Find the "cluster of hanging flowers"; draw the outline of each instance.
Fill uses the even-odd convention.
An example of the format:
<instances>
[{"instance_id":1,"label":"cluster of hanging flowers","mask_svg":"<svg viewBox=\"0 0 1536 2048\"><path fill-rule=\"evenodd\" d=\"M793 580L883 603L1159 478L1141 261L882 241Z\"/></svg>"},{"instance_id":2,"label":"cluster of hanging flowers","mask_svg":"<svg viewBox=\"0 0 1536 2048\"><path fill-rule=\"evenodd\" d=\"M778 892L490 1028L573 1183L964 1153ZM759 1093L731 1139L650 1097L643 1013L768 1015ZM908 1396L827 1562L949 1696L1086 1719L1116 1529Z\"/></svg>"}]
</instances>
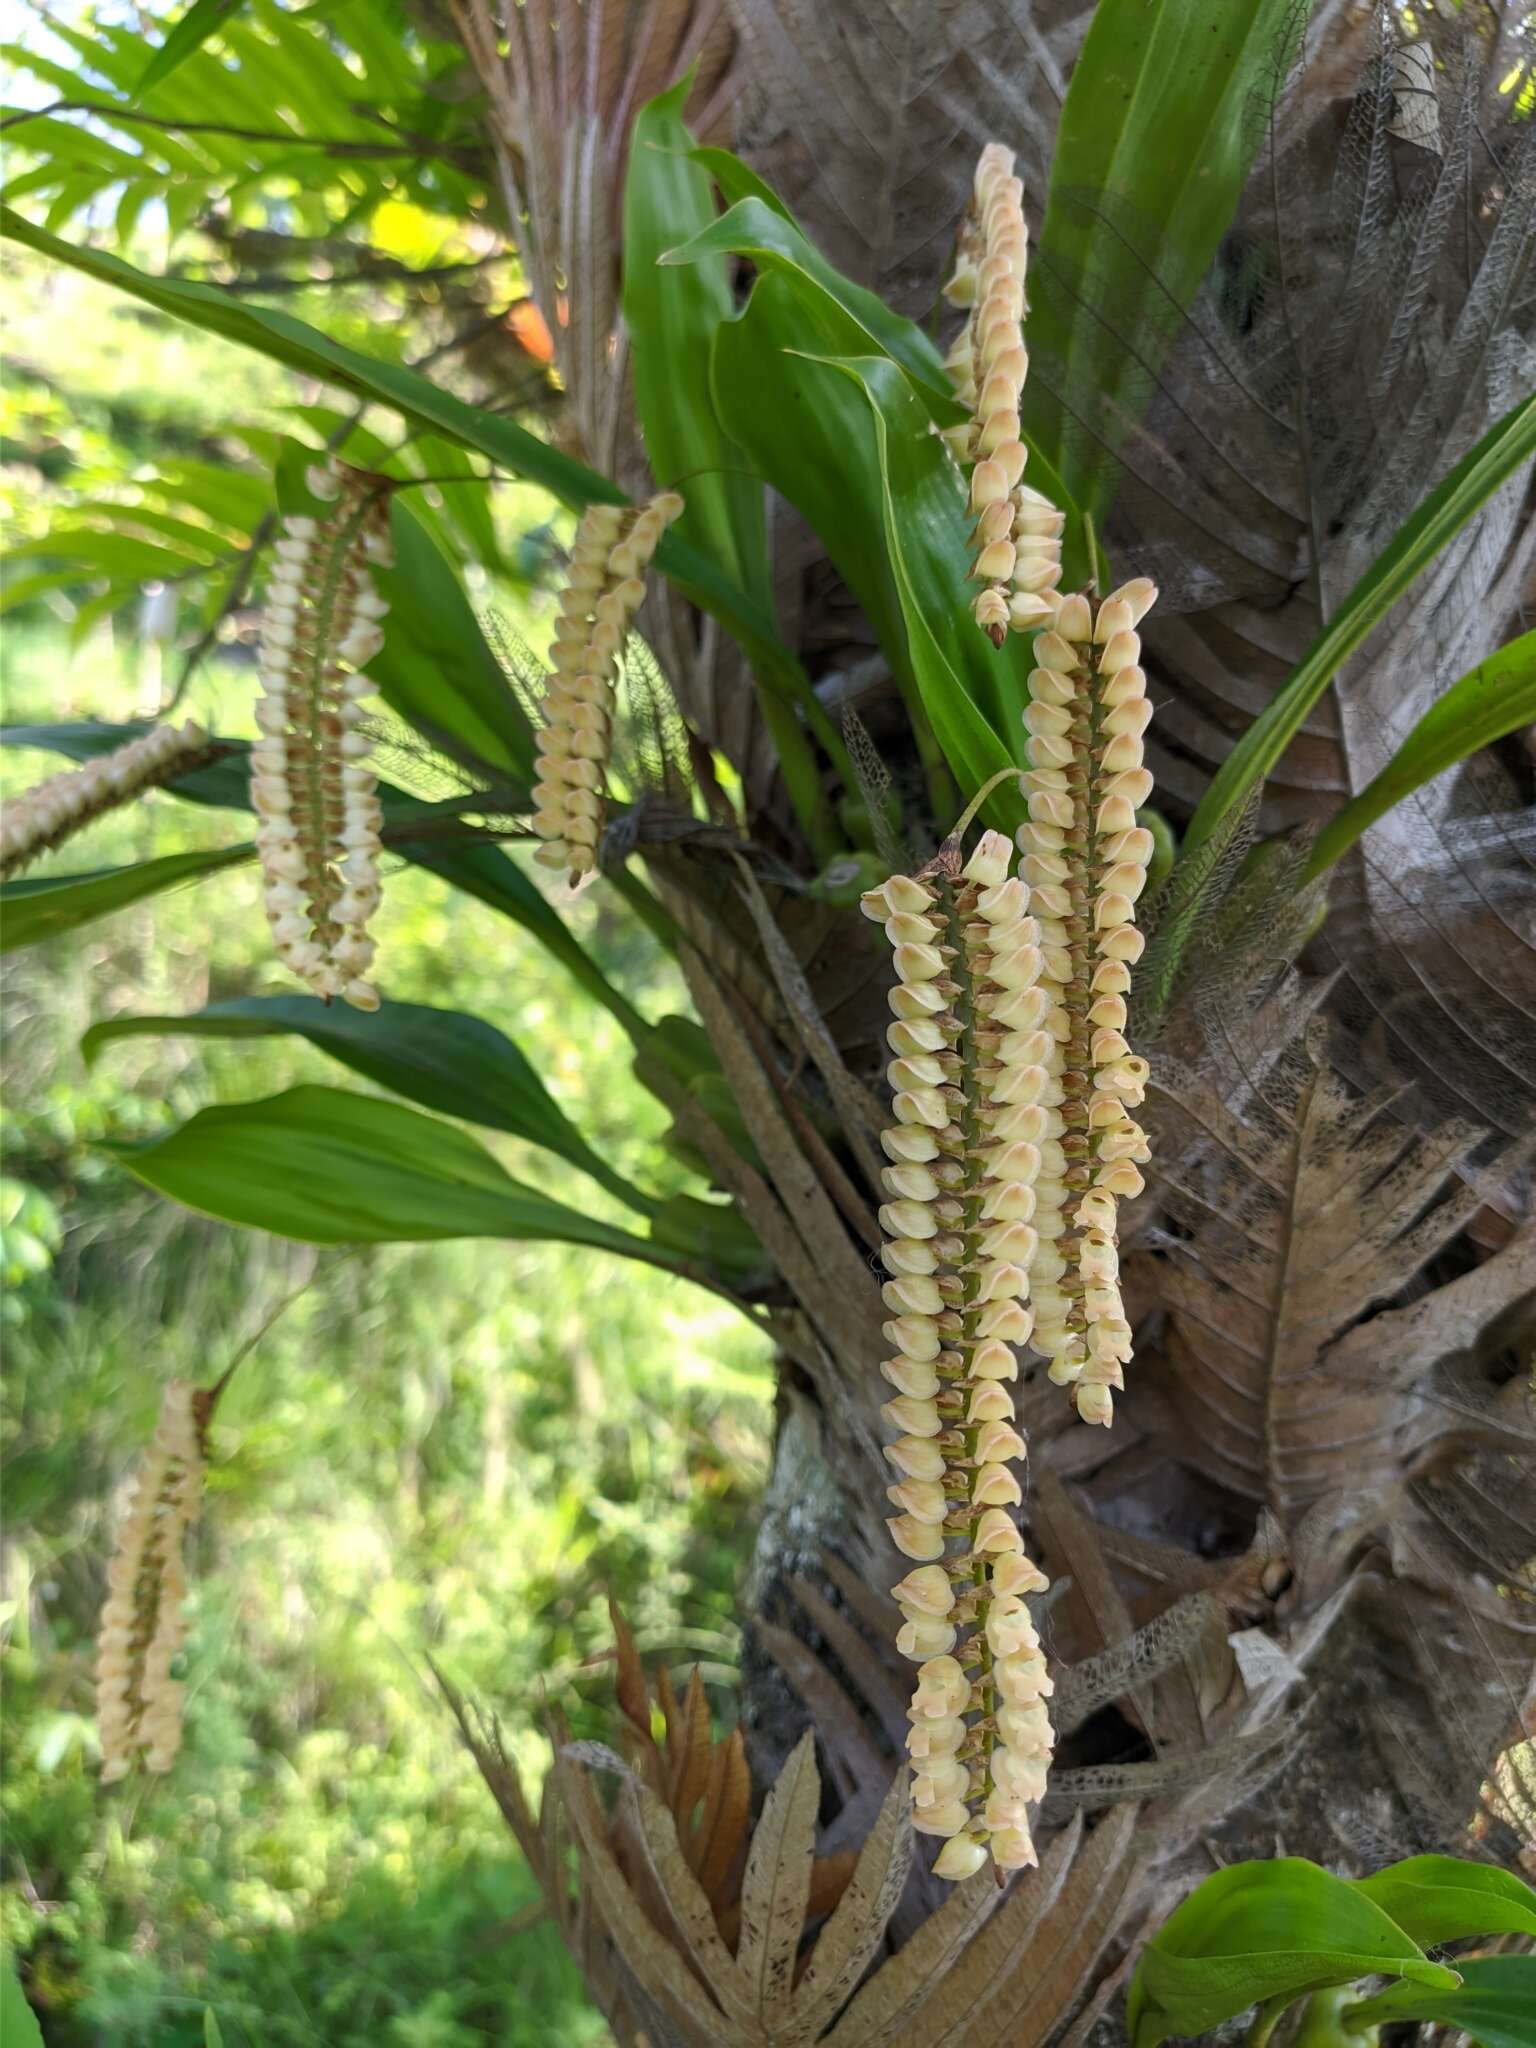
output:
<instances>
[{"instance_id":1,"label":"cluster of hanging flowers","mask_svg":"<svg viewBox=\"0 0 1536 2048\"><path fill-rule=\"evenodd\" d=\"M6 803L0 818L0 877L9 878L45 852L55 848L88 823L146 791L172 781L210 757L209 738L195 722L158 725L149 732L79 766L54 775Z\"/></svg>"},{"instance_id":2,"label":"cluster of hanging flowers","mask_svg":"<svg viewBox=\"0 0 1536 2048\"><path fill-rule=\"evenodd\" d=\"M147 1769L161 1774L171 1768L181 1743L183 1687L172 1675L173 1663L184 1643L186 1585L183 1540L201 1505L207 1399L182 1379L167 1387L156 1432L137 1477L107 1575L108 1595L102 1611L96 1669L98 1726L104 1783L122 1779L140 1756Z\"/></svg>"},{"instance_id":3,"label":"cluster of hanging flowers","mask_svg":"<svg viewBox=\"0 0 1536 2048\"><path fill-rule=\"evenodd\" d=\"M1141 1192L1149 1143L1130 1112L1143 1102L1148 1063L1132 1052L1125 1036L1132 969L1145 947L1134 916L1153 848L1152 834L1136 820L1153 782L1143 762L1143 736L1151 714L1136 627L1157 596L1151 581L1137 578L1092 607L1086 595L1070 595L1057 606L1052 629L1037 636L1027 712L1029 770L1023 778L1031 821L1019 831L1023 868L1043 947L1042 989L1049 997L1053 1115L1060 1163L1040 1182L1039 1247L1031 1270L1036 1348L1048 1358L1050 1379L1067 1387L1082 1420L1108 1426L1131 1352L1131 1332L1119 1293L1116 1225L1118 1201Z\"/></svg>"},{"instance_id":4,"label":"cluster of hanging flowers","mask_svg":"<svg viewBox=\"0 0 1536 2048\"><path fill-rule=\"evenodd\" d=\"M267 917L279 956L294 974L325 1000L339 997L359 1009L377 1009L380 997L366 978L376 951L366 927L378 904L382 812L363 723L363 701L374 691L364 667L381 650L387 605L376 587L372 566L391 561L386 492L380 481L332 461L307 472L308 489L328 509L322 516L284 519L266 599L260 653L262 692L255 710L260 735L251 752L251 787Z\"/></svg>"},{"instance_id":5,"label":"cluster of hanging flowers","mask_svg":"<svg viewBox=\"0 0 1536 2048\"><path fill-rule=\"evenodd\" d=\"M885 1453L894 1468L892 1540L918 1566L893 1589L905 1619L897 1644L921 1665L909 1718L914 1826L945 1839L935 1869L951 1880L969 1876L991 1858L1001 1870L1036 1862L1027 1808L1044 1794L1052 1737L1045 1701L1053 1689L1024 1596L1046 1588L1010 1511L1023 1497L1015 1466L1026 1456L1008 1386L1018 1375L1015 1349L1032 1335L1029 1274L1039 1245L1039 1186L1058 1184L1067 1160L1052 1130L1050 1010L1043 946L1008 840L989 831L963 868L943 855L922 877L896 876L861 899L865 915L882 923L894 950L890 1075L896 1122L884 1135L886 1204L880 1210L892 1355L881 1368L896 1393L881 1412L897 1436Z\"/></svg>"},{"instance_id":6,"label":"cluster of hanging flowers","mask_svg":"<svg viewBox=\"0 0 1536 2048\"><path fill-rule=\"evenodd\" d=\"M666 528L682 514L685 501L675 492L662 492L640 508L593 504L582 514L573 545L568 578L559 601L542 725L537 736L538 777L534 789L534 828L545 843L535 852L536 861L579 877L594 868L603 819L607 764L611 754L618 659L645 591L644 574Z\"/></svg>"},{"instance_id":7,"label":"cluster of hanging flowers","mask_svg":"<svg viewBox=\"0 0 1536 2048\"><path fill-rule=\"evenodd\" d=\"M1048 499L1022 482L1027 454L1021 437L1020 405L1029 363L1023 335L1028 238L1013 152L991 143L981 152L954 273L945 291L950 302L967 307L967 317L947 360L960 398L973 417L945 435L958 460L973 464L969 486L970 508L975 518L972 577L982 586L972 608L977 621L999 648L1010 628L1028 630L1050 617L1052 593L1061 579L1060 539L1065 518Z\"/></svg>"}]
</instances>

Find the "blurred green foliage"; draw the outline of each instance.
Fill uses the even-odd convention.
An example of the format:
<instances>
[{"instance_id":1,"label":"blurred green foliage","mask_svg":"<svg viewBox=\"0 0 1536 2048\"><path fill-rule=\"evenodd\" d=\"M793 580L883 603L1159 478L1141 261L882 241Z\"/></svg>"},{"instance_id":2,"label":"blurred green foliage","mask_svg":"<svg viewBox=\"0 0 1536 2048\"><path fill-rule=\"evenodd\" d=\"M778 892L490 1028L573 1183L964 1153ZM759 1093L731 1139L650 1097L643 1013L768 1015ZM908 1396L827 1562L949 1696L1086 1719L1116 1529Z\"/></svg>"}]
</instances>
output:
<instances>
[{"instance_id":1,"label":"blurred green foliage","mask_svg":"<svg viewBox=\"0 0 1536 2048\"><path fill-rule=\"evenodd\" d=\"M771 1384L762 1340L725 1305L658 1272L564 1248L475 1242L337 1255L229 1230L153 1199L95 1149L96 1139L158 1130L214 1099L250 1099L302 1081L353 1082L302 1041L125 1040L86 1070L77 1043L92 1020L286 988L267 947L253 871L236 869L18 957L3 988L9 1111L0 1146L0 1257L6 1289L0 1455L7 1527L0 1562L5 1757L1 1921L50 2044L159 2048L203 2041L209 2009L226 2044L564 2047L606 2038L433 1691L425 1654L503 1716L513 1750L535 1778L542 1768L541 1699L558 1699L583 1734L607 1729L607 1593L620 1598L650 1653L678 1667L699 1660L727 1716L736 1647L731 1600L764 1470ZM151 1430L164 1380L178 1372L208 1383L255 1338L217 1413L208 1504L195 1540L187 1747L169 1779L101 1792L93 1763L91 1643L118 1494ZM415 868L390 875L379 926L388 995L457 1007L513 1030L561 1104L614 1164L666 1195L690 1183L661 1147L665 1114L632 1077L624 1035L512 926ZM6 516L15 533L160 445L193 462L228 459L211 420L263 416L292 387L237 385L235 356L208 343L194 365L157 355L164 332L129 313L143 356L114 379L93 290L53 322L36 283L24 313L49 379L26 379L5 423ZM79 621L78 594L60 590L19 614L4 643L9 722L153 710L167 680L160 641L136 638L132 615ZM113 864L237 837L232 819L160 796L100 823L37 872ZM635 920L617 918L596 895L573 912L584 945L650 1019L686 1007L674 973ZM249 635L237 628L184 707L225 733L251 732ZM564 1200L624 1221L624 1212L551 1156L483 1132L510 1170ZM0 755L0 793L59 769L56 757Z\"/></svg>"}]
</instances>

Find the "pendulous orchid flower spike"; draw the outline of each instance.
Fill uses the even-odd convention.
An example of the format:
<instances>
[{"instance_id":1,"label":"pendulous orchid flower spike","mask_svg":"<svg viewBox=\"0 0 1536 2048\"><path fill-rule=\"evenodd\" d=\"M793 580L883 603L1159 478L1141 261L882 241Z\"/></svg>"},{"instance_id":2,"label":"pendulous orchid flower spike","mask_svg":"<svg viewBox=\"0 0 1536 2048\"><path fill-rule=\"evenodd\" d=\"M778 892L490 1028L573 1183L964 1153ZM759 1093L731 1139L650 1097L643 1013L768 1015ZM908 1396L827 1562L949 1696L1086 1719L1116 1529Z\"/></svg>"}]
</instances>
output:
<instances>
[{"instance_id":1,"label":"pendulous orchid flower spike","mask_svg":"<svg viewBox=\"0 0 1536 2048\"><path fill-rule=\"evenodd\" d=\"M1035 1862L1026 1809L1043 1794L1053 1737L1043 1700L1053 1690L1024 1596L1046 1588L1009 1510L1023 1498L1017 1467L1026 1455L1008 1385L1018 1374L1014 1348L1032 1335L1028 1273L1038 1245L1035 1217L1051 1059L1043 951L1008 839L989 831L964 867L926 877L895 876L862 898L864 914L883 924L897 967L888 1035L896 1122L884 1135L886 1204L880 1209L892 1354L881 1369L897 1393L882 1411L895 1437L884 1453L894 1468L892 1540L918 1566L893 1589L905 1617L897 1645L920 1664L909 1735L914 1826L945 1839L935 1869L959 1880L992 1860L1001 1870Z\"/></svg>"},{"instance_id":2,"label":"pendulous orchid flower spike","mask_svg":"<svg viewBox=\"0 0 1536 2048\"><path fill-rule=\"evenodd\" d=\"M367 978L376 947L366 928L380 898L378 865L382 821L369 740L361 728L364 700L374 691L365 666L381 650L387 605L375 586L373 567L392 560L385 493L378 481L332 461L307 472L311 493L330 508L321 517L291 516L283 522L266 600L260 653L262 692L255 711L260 734L251 752L251 789L267 916L281 960L318 995L369 1011L378 1008L379 996Z\"/></svg>"}]
</instances>

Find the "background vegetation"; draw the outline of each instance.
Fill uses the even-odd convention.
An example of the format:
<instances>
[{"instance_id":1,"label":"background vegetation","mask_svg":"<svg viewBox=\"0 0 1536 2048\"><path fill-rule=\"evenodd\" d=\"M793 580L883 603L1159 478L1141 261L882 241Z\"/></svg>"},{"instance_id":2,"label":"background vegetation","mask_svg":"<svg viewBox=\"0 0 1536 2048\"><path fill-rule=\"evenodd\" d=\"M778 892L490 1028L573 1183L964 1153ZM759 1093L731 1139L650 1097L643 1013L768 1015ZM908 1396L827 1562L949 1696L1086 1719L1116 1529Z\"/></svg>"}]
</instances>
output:
<instances>
[{"instance_id":1,"label":"background vegetation","mask_svg":"<svg viewBox=\"0 0 1536 2048\"><path fill-rule=\"evenodd\" d=\"M51 2042L201 2042L206 2004L230 2043L580 2044L606 2038L553 1931L526 1921L534 1887L431 1690L425 1652L503 1713L525 1763L540 1768L532 1731L545 1688L595 1734L608 1693L606 1594L620 1598L646 1646L678 1667L698 1659L727 1711L736 1645L731 1600L764 1467L770 1382L762 1341L727 1308L666 1275L560 1246L468 1243L329 1255L192 1218L143 1192L95 1144L155 1129L221 1095L250 1098L336 1071L301 1041L130 1040L84 1064L77 1043L90 1020L278 989L250 869L203 891L165 897L9 964L4 995L9 1110L4 1132L5 1932L23 1954ZM219 422L269 427L312 392L84 283L13 261L12 369L3 403L5 523L11 541L150 463L241 460ZM220 1404L210 1496L197 1554L188 1749L167 1784L107 1800L94 1781L90 1662L115 1492L133 1465L171 1374L213 1377L281 1309ZM520 1041L615 1166L656 1182L661 1109L629 1074L629 1046L613 1022L503 920L403 868L382 913L394 996L516 1021ZM78 627L79 591L46 592L11 614L4 640L7 721L132 716L157 702L162 644L129 612ZM163 799L103 822L63 865L103 866L218 839L222 821ZM605 916L601 891L577 920L603 970L652 1018L680 1006L674 972L634 923ZM250 732L251 656L238 618L227 649L199 675L186 707L222 731ZM491 1138L511 1170L584 1207L608 1200L552 1159ZM55 771L57 758L15 751L0 758L0 793ZM508 583L494 595L513 623L535 629L541 597Z\"/></svg>"}]
</instances>

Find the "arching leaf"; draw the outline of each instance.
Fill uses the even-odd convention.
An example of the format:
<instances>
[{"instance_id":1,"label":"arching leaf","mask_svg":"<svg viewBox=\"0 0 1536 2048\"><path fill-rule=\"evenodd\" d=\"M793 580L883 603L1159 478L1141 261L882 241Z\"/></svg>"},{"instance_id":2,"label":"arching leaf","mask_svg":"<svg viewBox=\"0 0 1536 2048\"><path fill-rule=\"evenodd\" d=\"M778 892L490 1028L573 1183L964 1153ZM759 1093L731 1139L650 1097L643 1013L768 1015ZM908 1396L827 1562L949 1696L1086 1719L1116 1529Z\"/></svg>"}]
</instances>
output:
<instances>
[{"instance_id":1,"label":"arching leaf","mask_svg":"<svg viewBox=\"0 0 1536 2048\"><path fill-rule=\"evenodd\" d=\"M658 1206L613 1170L586 1142L553 1100L528 1059L511 1040L484 1020L455 1011L391 1001L372 1014L307 995L236 999L212 1004L188 1016L130 1016L94 1024L80 1042L88 1062L106 1045L122 1038L161 1034L232 1038L300 1035L368 1079L429 1109L510 1133L564 1157L636 1211L649 1216Z\"/></svg>"},{"instance_id":2,"label":"arching leaf","mask_svg":"<svg viewBox=\"0 0 1536 2048\"><path fill-rule=\"evenodd\" d=\"M552 1200L508 1175L484 1146L466 1132L400 1104L322 1087L302 1086L260 1101L211 1107L160 1137L108 1147L138 1179L184 1205L233 1223L317 1244L416 1242L462 1237L565 1241L613 1252L678 1272L684 1263L636 1236Z\"/></svg>"},{"instance_id":3,"label":"arching leaf","mask_svg":"<svg viewBox=\"0 0 1536 2048\"><path fill-rule=\"evenodd\" d=\"M234 847L176 854L129 866L68 875L19 879L0 885L0 952L8 952L67 933L110 913L185 882L193 881L220 869L253 858L254 848L246 844Z\"/></svg>"}]
</instances>

